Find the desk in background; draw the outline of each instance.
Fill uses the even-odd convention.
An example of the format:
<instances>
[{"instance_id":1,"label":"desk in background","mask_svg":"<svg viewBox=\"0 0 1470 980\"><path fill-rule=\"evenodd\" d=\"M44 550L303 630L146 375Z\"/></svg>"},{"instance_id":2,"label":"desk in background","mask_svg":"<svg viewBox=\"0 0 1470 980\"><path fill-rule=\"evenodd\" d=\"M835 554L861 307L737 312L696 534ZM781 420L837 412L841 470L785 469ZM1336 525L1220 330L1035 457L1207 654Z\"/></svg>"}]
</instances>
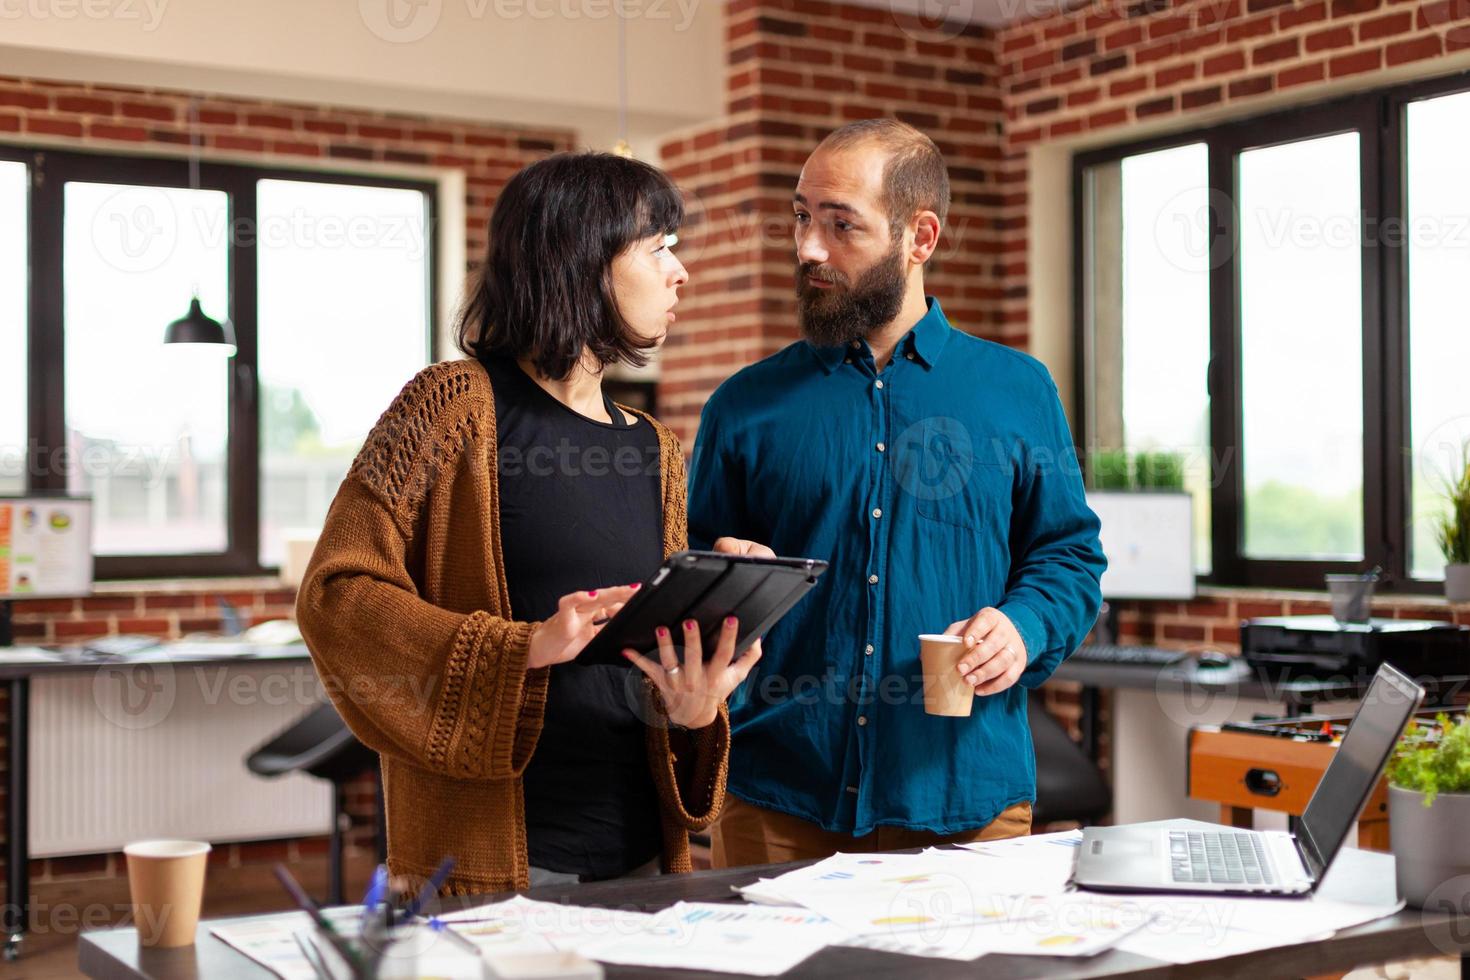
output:
<instances>
[{"instance_id":1,"label":"desk in background","mask_svg":"<svg viewBox=\"0 0 1470 980\"><path fill-rule=\"evenodd\" d=\"M231 756L215 763L233 768L218 770L245 785L253 779L257 801L264 792L273 803L265 809L246 807L238 827L213 834L215 842L274 836L302 836L323 833L330 822L331 804L329 789L303 777L287 777L300 783L268 784L244 770L244 752L311 707L294 693L308 681L315 687L315 675L305 645L260 646L243 653L235 643L227 655L209 657L206 644L165 644L116 661L84 659L70 647L66 659L45 662L33 659L7 663L0 649L0 681L9 690L10 732L7 779L7 852L4 958L15 959L30 922L29 861L32 855L33 784L46 778L41 765L32 773L32 758L52 759L51 765L66 764L70 777L102 781L128 777L113 771L98 772L103 762L94 758L71 758L61 745L33 745L33 682L57 687L57 710L72 715L59 719L64 728L87 724L107 726L108 751L126 758L133 747L172 739L170 725L188 727L202 722L200 714L188 706L209 708L204 714L214 730L230 732ZM138 715L109 718L105 697L117 692L98 691L97 684L119 669L153 671L155 679L166 674L173 685L170 703L158 718L150 715L146 705ZM218 686L242 677L251 681L261 696L233 711L221 710L220 701L230 704L229 689ZM256 834L248 826L263 811L281 825L282 833ZM283 697L264 698L262 678L284 676ZM188 830L163 827L151 831L138 827L139 836L158 836ZM188 650L188 659L174 659L169 650ZM122 842L113 840L102 848L115 851ZM180 753L198 746L192 743L178 746ZM212 705L200 692L215 694Z\"/></svg>"}]
</instances>

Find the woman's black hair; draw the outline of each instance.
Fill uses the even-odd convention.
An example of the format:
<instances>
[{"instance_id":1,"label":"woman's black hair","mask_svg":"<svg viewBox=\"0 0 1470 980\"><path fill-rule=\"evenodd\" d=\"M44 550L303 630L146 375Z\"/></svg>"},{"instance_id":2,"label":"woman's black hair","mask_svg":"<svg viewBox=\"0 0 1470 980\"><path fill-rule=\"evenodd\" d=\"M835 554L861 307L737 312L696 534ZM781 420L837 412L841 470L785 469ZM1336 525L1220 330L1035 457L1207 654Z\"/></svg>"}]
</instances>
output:
<instances>
[{"instance_id":1,"label":"woman's black hair","mask_svg":"<svg viewBox=\"0 0 1470 980\"><path fill-rule=\"evenodd\" d=\"M612 289L611 265L615 257L632 243L657 235L673 234L683 220L683 200L667 175L649 164L608 153L560 153L530 165L511 177L491 212L486 259L470 277L456 324L458 348L470 356L501 355L529 359L543 377L566 380L587 349L604 365L620 362L642 367L656 343L636 336L619 312Z\"/></svg>"}]
</instances>

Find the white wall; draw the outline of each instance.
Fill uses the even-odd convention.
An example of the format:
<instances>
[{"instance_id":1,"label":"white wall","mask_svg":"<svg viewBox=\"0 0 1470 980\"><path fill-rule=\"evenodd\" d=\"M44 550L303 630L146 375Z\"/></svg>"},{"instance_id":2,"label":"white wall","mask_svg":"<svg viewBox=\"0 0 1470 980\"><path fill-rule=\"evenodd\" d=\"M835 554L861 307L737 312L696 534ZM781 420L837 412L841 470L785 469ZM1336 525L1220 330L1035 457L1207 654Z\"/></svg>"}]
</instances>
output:
<instances>
[{"instance_id":1,"label":"white wall","mask_svg":"<svg viewBox=\"0 0 1470 980\"><path fill-rule=\"evenodd\" d=\"M0 74L189 89L222 94L421 113L512 123L574 128L586 146L609 146L617 134L617 21L612 0L177 0L0 0ZM656 158L655 141L660 134L719 116L723 106L722 8L719 0L615 0L626 14L630 138L643 158Z\"/></svg>"}]
</instances>

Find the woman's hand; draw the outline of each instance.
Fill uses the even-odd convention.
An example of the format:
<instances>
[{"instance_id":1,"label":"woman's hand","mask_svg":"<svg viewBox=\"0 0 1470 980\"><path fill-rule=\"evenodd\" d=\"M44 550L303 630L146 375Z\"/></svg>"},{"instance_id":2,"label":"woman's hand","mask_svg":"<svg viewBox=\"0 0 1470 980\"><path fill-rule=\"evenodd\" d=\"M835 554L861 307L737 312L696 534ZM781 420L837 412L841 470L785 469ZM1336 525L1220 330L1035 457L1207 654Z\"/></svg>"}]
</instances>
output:
<instances>
[{"instance_id":1,"label":"woman's hand","mask_svg":"<svg viewBox=\"0 0 1470 980\"><path fill-rule=\"evenodd\" d=\"M707 665L703 660L699 625L691 619L684 622L682 631L683 661L681 665L670 629L660 626L656 632L659 656L658 664L626 648L622 653L655 683L661 694L671 722L685 728L702 728L716 721L719 706L738 685L744 681L762 655L760 640L755 641L737 661L734 657L739 621L729 616L722 626L716 651Z\"/></svg>"},{"instance_id":2,"label":"woman's hand","mask_svg":"<svg viewBox=\"0 0 1470 980\"><path fill-rule=\"evenodd\" d=\"M641 584L566 594L558 601L558 612L540 624L531 637L527 664L528 670L573 660L601 630L605 621L615 615L640 588Z\"/></svg>"}]
</instances>

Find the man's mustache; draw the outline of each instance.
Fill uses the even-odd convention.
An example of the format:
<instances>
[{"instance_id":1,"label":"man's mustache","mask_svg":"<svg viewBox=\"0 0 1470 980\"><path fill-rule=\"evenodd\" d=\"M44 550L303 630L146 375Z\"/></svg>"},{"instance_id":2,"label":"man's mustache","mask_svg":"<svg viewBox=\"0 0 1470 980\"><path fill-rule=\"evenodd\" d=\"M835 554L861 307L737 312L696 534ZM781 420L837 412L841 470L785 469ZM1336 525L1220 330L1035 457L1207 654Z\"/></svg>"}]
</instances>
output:
<instances>
[{"instance_id":1,"label":"man's mustache","mask_svg":"<svg viewBox=\"0 0 1470 980\"><path fill-rule=\"evenodd\" d=\"M849 285L848 279L839 272L816 263L803 263L799 268L799 276L804 280L808 277L844 287Z\"/></svg>"}]
</instances>

